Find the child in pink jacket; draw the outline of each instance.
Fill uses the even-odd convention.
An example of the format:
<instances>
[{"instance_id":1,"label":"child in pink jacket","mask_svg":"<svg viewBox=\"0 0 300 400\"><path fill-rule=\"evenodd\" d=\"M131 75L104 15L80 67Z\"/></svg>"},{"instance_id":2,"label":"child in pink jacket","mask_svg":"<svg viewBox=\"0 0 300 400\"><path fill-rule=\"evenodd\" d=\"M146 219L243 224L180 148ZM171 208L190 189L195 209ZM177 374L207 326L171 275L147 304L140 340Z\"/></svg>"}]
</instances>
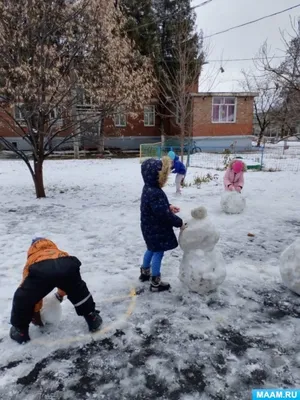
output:
<instances>
[{"instance_id":1,"label":"child in pink jacket","mask_svg":"<svg viewBox=\"0 0 300 400\"><path fill-rule=\"evenodd\" d=\"M224 177L224 186L226 191L234 191L234 190L240 193L242 191L244 184L244 172L246 172L247 168L244 162L240 160L232 160L229 164Z\"/></svg>"}]
</instances>

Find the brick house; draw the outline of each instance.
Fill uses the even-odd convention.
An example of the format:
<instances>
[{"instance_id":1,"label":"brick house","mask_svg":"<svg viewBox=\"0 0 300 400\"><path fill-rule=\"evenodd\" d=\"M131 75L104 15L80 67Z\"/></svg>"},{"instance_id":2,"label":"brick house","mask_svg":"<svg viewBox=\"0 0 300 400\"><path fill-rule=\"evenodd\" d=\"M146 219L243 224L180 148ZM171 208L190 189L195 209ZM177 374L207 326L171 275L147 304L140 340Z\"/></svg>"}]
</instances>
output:
<instances>
[{"instance_id":1,"label":"brick house","mask_svg":"<svg viewBox=\"0 0 300 400\"><path fill-rule=\"evenodd\" d=\"M229 92L231 93L210 92L206 93L196 92L191 94L192 119L190 123L192 137L202 149L215 148L226 148L235 143L235 148L246 149L251 146L253 131L253 103L256 93ZM105 119L104 124L105 146L113 148L130 149L139 149L139 144L161 142L161 118L157 115L156 108L157 101L153 100L150 104L144 106L144 111L133 118L122 112L116 113L113 119ZM8 128L0 124L0 135L5 137L21 150L30 150L25 141ZM164 130L166 137L174 137L179 134L179 127L175 117L164 119ZM95 147L89 143L88 134L82 138L83 147ZM95 134L99 128L98 124L90 122L90 131ZM18 112L18 108L15 107L15 118L21 122L22 117ZM66 145L71 148L72 143ZM56 142L62 139L57 138Z\"/></svg>"},{"instance_id":2,"label":"brick house","mask_svg":"<svg viewBox=\"0 0 300 400\"><path fill-rule=\"evenodd\" d=\"M199 146L203 148L221 148L228 147L234 142L236 148L250 148L253 136L253 102L258 93L242 92L232 92L228 93L216 92L210 92L208 93L191 93L192 120L190 123L192 128L191 131L192 136ZM119 147L138 148L139 144L146 143L157 142L161 141L161 122L160 118L155 111L155 102L144 107L144 115L140 115L135 119L129 119L124 113L116 114L115 121L106 121L105 133L107 137L106 144L115 147ZM167 137L173 137L179 134L179 127L175 117L164 120L164 131Z\"/></svg>"}]
</instances>

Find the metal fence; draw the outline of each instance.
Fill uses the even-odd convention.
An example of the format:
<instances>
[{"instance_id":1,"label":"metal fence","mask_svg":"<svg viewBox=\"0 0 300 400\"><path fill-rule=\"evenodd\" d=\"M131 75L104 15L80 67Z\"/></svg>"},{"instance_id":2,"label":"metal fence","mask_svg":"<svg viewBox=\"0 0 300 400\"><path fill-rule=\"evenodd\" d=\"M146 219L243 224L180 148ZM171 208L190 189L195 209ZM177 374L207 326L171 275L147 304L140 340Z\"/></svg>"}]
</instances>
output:
<instances>
[{"instance_id":1,"label":"metal fence","mask_svg":"<svg viewBox=\"0 0 300 400\"><path fill-rule=\"evenodd\" d=\"M188 167L202 168L219 170L223 170L231 159L240 158L246 163L249 170L280 171L287 171L300 172L300 142L288 142L288 145L280 144L275 145L269 144L260 148L254 147L250 150L244 151L237 151L232 147L226 149L220 147L216 147L208 149L203 148L200 150L194 147L184 147L184 161ZM160 158L168 153L170 146L166 146L161 143L156 143L149 145L142 145L140 154L141 162L150 157L156 158ZM180 146L172 146L172 150L180 155Z\"/></svg>"}]
</instances>

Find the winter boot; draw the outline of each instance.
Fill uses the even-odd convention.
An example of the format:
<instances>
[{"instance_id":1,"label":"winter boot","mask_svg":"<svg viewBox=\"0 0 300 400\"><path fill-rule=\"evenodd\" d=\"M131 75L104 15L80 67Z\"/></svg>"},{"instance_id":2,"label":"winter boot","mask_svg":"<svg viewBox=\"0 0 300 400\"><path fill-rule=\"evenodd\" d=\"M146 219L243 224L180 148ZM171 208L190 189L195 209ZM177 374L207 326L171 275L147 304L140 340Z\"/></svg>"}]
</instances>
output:
<instances>
[{"instance_id":1,"label":"winter boot","mask_svg":"<svg viewBox=\"0 0 300 400\"><path fill-rule=\"evenodd\" d=\"M151 277L150 290L150 291L155 292L168 291L171 287L169 283L161 281L161 276Z\"/></svg>"},{"instance_id":2,"label":"winter boot","mask_svg":"<svg viewBox=\"0 0 300 400\"><path fill-rule=\"evenodd\" d=\"M145 282L150 280L150 268L145 268L141 267L141 274L139 278L139 279L141 282Z\"/></svg>"},{"instance_id":3,"label":"winter boot","mask_svg":"<svg viewBox=\"0 0 300 400\"><path fill-rule=\"evenodd\" d=\"M97 331L102 323L102 319L100 315L100 311L96 310L85 316L84 317L88 325L90 332L94 332Z\"/></svg>"},{"instance_id":4,"label":"winter boot","mask_svg":"<svg viewBox=\"0 0 300 400\"><path fill-rule=\"evenodd\" d=\"M20 344L26 343L26 342L30 341L30 338L28 332L28 328L26 329L20 329L13 326L12 326L10 330L10 338Z\"/></svg>"}]
</instances>

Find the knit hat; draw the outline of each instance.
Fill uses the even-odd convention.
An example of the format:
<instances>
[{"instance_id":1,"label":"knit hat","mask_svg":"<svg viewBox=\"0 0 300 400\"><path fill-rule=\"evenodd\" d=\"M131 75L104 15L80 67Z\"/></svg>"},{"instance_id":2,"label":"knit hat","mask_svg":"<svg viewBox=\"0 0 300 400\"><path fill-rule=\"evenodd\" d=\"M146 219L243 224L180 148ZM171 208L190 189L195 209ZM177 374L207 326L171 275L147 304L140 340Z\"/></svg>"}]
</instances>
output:
<instances>
[{"instance_id":1,"label":"knit hat","mask_svg":"<svg viewBox=\"0 0 300 400\"><path fill-rule=\"evenodd\" d=\"M33 239L32 240L31 246L32 245L38 241L40 240L44 240L46 238L41 237L37 237Z\"/></svg>"},{"instance_id":2,"label":"knit hat","mask_svg":"<svg viewBox=\"0 0 300 400\"><path fill-rule=\"evenodd\" d=\"M232 168L235 173L239 173L242 172L242 171L244 167L244 163L242 161L236 160L238 161L234 161L232 165Z\"/></svg>"},{"instance_id":3,"label":"knit hat","mask_svg":"<svg viewBox=\"0 0 300 400\"><path fill-rule=\"evenodd\" d=\"M174 160L176 156L176 155L173 151L169 151L168 156L171 160Z\"/></svg>"}]
</instances>

